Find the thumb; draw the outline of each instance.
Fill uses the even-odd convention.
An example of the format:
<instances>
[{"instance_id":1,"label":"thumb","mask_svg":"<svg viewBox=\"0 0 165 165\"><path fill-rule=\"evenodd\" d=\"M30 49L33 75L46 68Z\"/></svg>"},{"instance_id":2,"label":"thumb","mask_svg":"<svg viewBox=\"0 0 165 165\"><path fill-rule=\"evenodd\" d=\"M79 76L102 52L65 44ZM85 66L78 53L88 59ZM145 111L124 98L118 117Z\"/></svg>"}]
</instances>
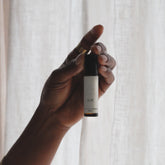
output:
<instances>
[{"instance_id":1,"label":"thumb","mask_svg":"<svg viewBox=\"0 0 165 165\"><path fill-rule=\"evenodd\" d=\"M64 82L70 79L74 76L80 73L84 68L84 60L85 54L79 54L76 58L72 60L65 65L62 65L59 69L55 70L52 74L56 82L58 81L59 82Z\"/></svg>"},{"instance_id":2,"label":"thumb","mask_svg":"<svg viewBox=\"0 0 165 165\"><path fill-rule=\"evenodd\" d=\"M102 35L104 27L103 26L99 24L99 25L94 26L91 30L87 32L81 40L77 47L73 49L73 51L68 55L67 60L73 59L74 58L79 55L80 51L81 48L82 50L82 48L88 51L89 49L90 51L91 46L96 42L98 38Z\"/></svg>"}]
</instances>

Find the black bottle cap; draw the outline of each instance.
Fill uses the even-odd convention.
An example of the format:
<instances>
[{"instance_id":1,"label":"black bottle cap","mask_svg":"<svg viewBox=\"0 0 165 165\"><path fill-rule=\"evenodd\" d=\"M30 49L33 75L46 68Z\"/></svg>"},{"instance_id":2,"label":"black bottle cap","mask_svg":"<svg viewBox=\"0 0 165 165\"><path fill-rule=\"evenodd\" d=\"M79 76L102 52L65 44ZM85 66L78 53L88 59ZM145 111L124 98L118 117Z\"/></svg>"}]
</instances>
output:
<instances>
[{"instance_id":1,"label":"black bottle cap","mask_svg":"<svg viewBox=\"0 0 165 165\"><path fill-rule=\"evenodd\" d=\"M84 63L85 76L94 76L98 75L98 60L97 59L98 55L97 55L92 52L89 54L86 53L85 56L85 65Z\"/></svg>"}]
</instances>

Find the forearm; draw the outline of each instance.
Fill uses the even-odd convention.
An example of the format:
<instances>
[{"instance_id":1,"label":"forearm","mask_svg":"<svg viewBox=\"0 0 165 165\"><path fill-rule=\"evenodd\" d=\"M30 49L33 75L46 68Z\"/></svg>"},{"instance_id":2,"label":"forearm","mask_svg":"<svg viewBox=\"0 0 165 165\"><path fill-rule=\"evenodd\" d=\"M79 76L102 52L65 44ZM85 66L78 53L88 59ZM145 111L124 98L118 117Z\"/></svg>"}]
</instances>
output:
<instances>
[{"instance_id":1,"label":"forearm","mask_svg":"<svg viewBox=\"0 0 165 165\"><path fill-rule=\"evenodd\" d=\"M61 141L68 129L60 126L60 124L56 121L51 113L45 113L44 115L44 112L48 112L47 109L42 108L44 107L39 107L36 111L33 117L24 131L20 137L5 157L4 161L3 162L4 165L9 165L13 164L22 165L22 164L27 165L49 165L53 157L56 152Z\"/></svg>"}]
</instances>

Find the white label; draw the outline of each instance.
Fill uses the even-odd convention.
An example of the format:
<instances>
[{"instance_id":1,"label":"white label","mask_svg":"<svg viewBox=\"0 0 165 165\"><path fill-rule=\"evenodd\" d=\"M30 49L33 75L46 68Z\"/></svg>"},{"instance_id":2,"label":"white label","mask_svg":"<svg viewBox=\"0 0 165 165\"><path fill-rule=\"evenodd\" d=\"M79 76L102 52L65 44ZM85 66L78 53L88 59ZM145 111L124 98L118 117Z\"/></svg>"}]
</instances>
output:
<instances>
[{"instance_id":1,"label":"white label","mask_svg":"<svg viewBox=\"0 0 165 165\"><path fill-rule=\"evenodd\" d=\"M84 76L84 113L98 113L98 76Z\"/></svg>"}]
</instances>

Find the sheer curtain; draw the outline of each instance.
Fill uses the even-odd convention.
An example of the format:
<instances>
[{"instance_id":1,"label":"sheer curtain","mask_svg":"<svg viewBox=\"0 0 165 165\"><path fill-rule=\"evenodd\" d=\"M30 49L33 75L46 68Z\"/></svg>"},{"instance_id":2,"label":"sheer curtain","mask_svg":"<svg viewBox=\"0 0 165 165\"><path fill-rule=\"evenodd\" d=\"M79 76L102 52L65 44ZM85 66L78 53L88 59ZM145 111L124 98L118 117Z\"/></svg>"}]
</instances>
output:
<instances>
[{"instance_id":1,"label":"sheer curtain","mask_svg":"<svg viewBox=\"0 0 165 165\"><path fill-rule=\"evenodd\" d=\"M105 28L103 36L98 40L106 44L109 53L117 60L117 66L114 72L116 79L105 95L99 100L99 118L85 118L75 125L65 136L52 163L56 165L141 165L164 165L165 159L165 91L165 69L164 65L165 57L165 1L148 0L96 0L70 0L66 1L58 0L12 0L10 3L10 17L9 42L7 64L7 107L4 113L6 117L5 128L5 151L6 153L21 133L32 116L38 104L42 88L45 81L51 72L61 64L68 54L77 44L84 33L96 24L103 24ZM1 68L6 67L1 64ZM3 138L1 133L1 143ZM1 124L3 119L1 115Z\"/></svg>"},{"instance_id":2,"label":"sheer curtain","mask_svg":"<svg viewBox=\"0 0 165 165\"><path fill-rule=\"evenodd\" d=\"M6 80L7 72L7 58L8 40L8 31L9 13L9 1L7 0L6 1L0 0L0 161L2 158L3 153L4 155L4 151L5 133L5 124L6 106L6 90L7 78Z\"/></svg>"}]
</instances>

